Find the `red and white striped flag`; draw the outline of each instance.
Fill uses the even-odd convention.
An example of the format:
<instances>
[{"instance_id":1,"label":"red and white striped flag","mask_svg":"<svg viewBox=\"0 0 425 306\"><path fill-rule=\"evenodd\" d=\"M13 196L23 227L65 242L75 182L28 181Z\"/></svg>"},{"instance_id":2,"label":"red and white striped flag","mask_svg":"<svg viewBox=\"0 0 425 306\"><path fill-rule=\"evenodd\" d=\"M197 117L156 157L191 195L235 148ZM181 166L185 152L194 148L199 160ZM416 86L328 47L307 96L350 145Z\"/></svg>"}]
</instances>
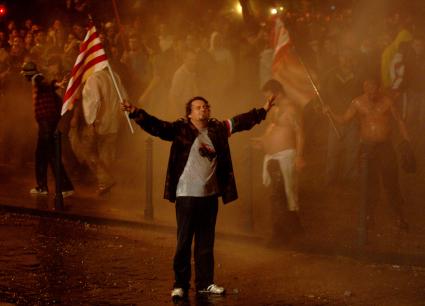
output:
<instances>
[{"instance_id":1,"label":"red and white striped flag","mask_svg":"<svg viewBox=\"0 0 425 306\"><path fill-rule=\"evenodd\" d=\"M63 100L64 100L61 113L62 115L73 108L75 103L75 100L80 97L83 84L87 80L89 76L95 72L103 69L108 66L108 61L104 50L95 27L92 23L80 47L80 52L77 58L71 73L71 77L66 90Z\"/></svg>"},{"instance_id":2,"label":"red and white striped flag","mask_svg":"<svg viewBox=\"0 0 425 306\"><path fill-rule=\"evenodd\" d=\"M305 67L296 54L291 41L289 33L280 17L275 18L274 36L273 40L274 46L274 51L272 67L272 74L274 78L281 82L289 98L301 105L304 106L314 97L315 91Z\"/></svg>"}]
</instances>

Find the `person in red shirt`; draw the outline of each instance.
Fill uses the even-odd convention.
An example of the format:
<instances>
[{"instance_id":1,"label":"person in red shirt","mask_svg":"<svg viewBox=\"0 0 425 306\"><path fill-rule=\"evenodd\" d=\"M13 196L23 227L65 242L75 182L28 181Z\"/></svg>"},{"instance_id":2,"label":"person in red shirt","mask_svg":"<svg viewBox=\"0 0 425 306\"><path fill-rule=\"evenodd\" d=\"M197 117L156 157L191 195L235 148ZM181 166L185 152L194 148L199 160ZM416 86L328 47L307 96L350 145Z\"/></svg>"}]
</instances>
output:
<instances>
[{"instance_id":1,"label":"person in red shirt","mask_svg":"<svg viewBox=\"0 0 425 306\"><path fill-rule=\"evenodd\" d=\"M61 117L60 112L62 104L61 99L54 91L65 84L66 79L59 83L55 81L49 82L45 78L37 69L36 65L32 62L24 62L21 73L27 80L32 82L35 117L38 127L38 137L35 156L36 187L30 190L31 195L44 196L48 194L47 177L47 173L48 163L53 168L55 163L54 144L54 133ZM74 188L67 175L61 160L60 165L62 177L62 195L65 197L74 193Z\"/></svg>"}]
</instances>

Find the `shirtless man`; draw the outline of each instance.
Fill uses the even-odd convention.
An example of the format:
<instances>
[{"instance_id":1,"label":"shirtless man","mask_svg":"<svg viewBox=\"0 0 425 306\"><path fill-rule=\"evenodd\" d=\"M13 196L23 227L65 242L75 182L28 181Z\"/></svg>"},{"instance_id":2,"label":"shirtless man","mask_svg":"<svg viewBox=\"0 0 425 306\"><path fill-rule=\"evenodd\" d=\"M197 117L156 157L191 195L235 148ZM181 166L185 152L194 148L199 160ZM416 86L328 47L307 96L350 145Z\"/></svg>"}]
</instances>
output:
<instances>
[{"instance_id":1,"label":"shirtless man","mask_svg":"<svg viewBox=\"0 0 425 306\"><path fill-rule=\"evenodd\" d=\"M273 214L273 222L272 235L270 244L276 244L289 240L293 234L303 231L302 230L298 214L299 208L297 186L297 172L303 168L305 164L303 156L304 140L301 111L296 104L289 100L286 96L282 86L277 80L271 79L263 86L262 90L265 96L272 95L276 97L276 107L272 110L270 115L271 121L262 137L254 139L256 147L262 148L265 153L263 169L263 184L267 186L271 184L272 188L271 197Z\"/></svg>"},{"instance_id":2,"label":"shirtless man","mask_svg":"<svg viewBox=\"0 0 425 306\"><path fill-rule=\"evenodd\" d=\"M405 125L393 104L392 100L379 92L379 88L377 80L373 79L369 79L364 82L363 86L364 94L354 99L344 115L337 115L332 113L329 108L325 108L325 112L329 112L336 121L342 124L350 121L357 117L360 124L360 173L362 200L360 227L361 240L367 228L373 221L372 207L377 197L379 180L381 175L384 189L388 195L388 199L397 216L397 224L400 229L407 230L408 226L402 214L401 206L403 201L398 180L398 168L396 156L394 149L391 143L392 127L391 121L394 119L402 137L405 141L409 141L409 139Z\"/></svg>"}]
</instances>

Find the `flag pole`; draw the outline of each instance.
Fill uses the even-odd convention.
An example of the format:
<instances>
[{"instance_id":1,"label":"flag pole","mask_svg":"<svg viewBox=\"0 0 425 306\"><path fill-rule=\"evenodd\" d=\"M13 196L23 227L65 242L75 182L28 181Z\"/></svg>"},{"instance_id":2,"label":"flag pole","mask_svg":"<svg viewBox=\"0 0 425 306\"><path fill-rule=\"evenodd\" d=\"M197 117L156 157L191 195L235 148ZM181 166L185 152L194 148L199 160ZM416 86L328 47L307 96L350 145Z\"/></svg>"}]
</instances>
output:
<instances>
[{"instance_id":1,"label":"flag pole","mask_svg":"<svg viewBox=\"0 0 425 306\"><path fill-rule=\"evenodd\" d=\"M114 85L115 89L116 90L120 100L120 102L123 102L124 100L122 96L121 92L118 86L116 81L115 76L112 70L108 60L107 61L107 67ZM127 120L131 133L134 134L134 130L131 124L131 123L128 112L126 111L125 110L124 114ZM92 14L88 14L89 21L94 24L94 21L91 15ZM115 6L115 1L114 4Z\"/></svg>"},{"instance_id":2,"label":"flag pole","mask_svg":"<svg viewBox=\"0 0 425 306\"><path fill-rule=\"evenodd\" d=\"M110 74L116 91L119 97L121 104L124 100L123 97L117 83L113 72L109 63L109 61L107 64L108 70ZM131 121L129 117L129 115L127 111L125 111L124 114L127 120L131 133L134 134L134 130L132 126Z\"/></svg>"},{"instance_id":3,"label":"flag pole","mask_svg":"<svg viewBox=\"0 0 425 306\"><path fill-rule=\"evenodd\" d=\"M115 17L117 24L119 28L120 38L124 50L127 50L127 46L126 42L124 38L124 31L123 27L121 23L121 19L119 13L118 6L115 0L112 0L114 12Z\"/></svg>"},{"instance_id":4,"label":"flag pole","mask_svg":"<svg viewBox=\"0 0 425 306\"><path fill-rule=\"evenodd\" d=\"M325 104L324 100L322 98L317 86L315 83L309 70L302 59L296 51L295 47L293 45L292 50L300 62L303 67L314 90L316 95L317 96L322 107L322 109L325 105ZM328 113L325 115L327 116L332 128L334 131L338 139L341 139L342 137L341 133L337 127L334 120L331 115Z\"/></svg>"}]
</instances>

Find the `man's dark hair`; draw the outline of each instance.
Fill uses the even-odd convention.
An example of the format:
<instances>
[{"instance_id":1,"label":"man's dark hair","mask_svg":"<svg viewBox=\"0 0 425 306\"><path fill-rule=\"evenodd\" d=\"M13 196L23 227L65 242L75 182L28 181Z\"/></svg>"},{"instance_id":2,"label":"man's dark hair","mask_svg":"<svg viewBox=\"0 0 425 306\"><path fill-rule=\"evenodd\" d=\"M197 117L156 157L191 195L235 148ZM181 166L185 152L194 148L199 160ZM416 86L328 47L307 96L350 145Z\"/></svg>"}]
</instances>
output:
<instances>
[{"instance_id":1,"label":"man's dark hair","mask_svg":"<svg viewBox=\"0 0 425 306\"><path fill-rule=\"evenodd\" d=\"M200 100L204 102L208 107L210 106L208 101L203 97L201 96L196 96L192 98L187 102L185 107L186 111L186 117L187 119L191 112L192 102L196 100Z\"/></svg>"},{"instance_id":2,"label":"man's dark hair","mask_svg":"<svg viewBox=\"0 0 425 306\"><path fill-rule=\"evenodd\" d=\"M286 94L281 83L278 81L274 79L270 79L263 85L262 90L263 91L270 91L274 95L280 94L281 96L285 96Z\"/></svg>"},{"instance_id":3,"label":"man's dark hair","mask_svg":"<svg viewBox=\"0 0 425 306\"><path fill-rule=\"evenodd\" d=\"M366 82L372 82L379 86L381 85L381 81L380 76L375 73L371 73L373 74L365 75L363 78L363 83Z\"/></svg>"}]
</instances>

